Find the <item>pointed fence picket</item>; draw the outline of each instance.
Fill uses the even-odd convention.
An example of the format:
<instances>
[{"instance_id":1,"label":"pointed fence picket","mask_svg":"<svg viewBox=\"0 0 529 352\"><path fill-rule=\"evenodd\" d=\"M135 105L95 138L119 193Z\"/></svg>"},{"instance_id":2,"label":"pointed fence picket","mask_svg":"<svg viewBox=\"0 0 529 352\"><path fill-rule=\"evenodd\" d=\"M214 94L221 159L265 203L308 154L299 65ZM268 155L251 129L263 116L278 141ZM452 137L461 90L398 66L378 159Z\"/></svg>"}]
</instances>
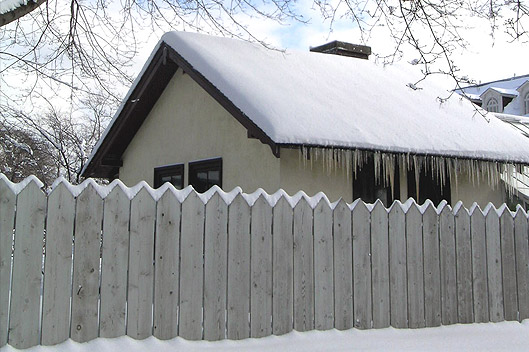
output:
<instances>
[{"instance_id":1,"label":"pointed fence picket","mask_svg":"<svg viewBox=\"0 0 529 352\"><path fill-rule=\"evenodd\" d=\"M30 182L17 197L17 204L15 226L15 234L13 260L11 294L11 301L9 321L9 344L16 348L27 348L39 343L40 299L41 284L43 236L46 212L46 197L35 182Z\"/></svg>"},{"instance_id":2,"label":"pointed fence picket","mask_svg":"<svg viewBox=\"0 0 529 352\"><path fill-rule=\"evenodd\" d=\"M228 258L227 281L227 337L234 340L247 338L250 336L249 329L250 289L250 273L248 269L250 265L250 206L239 194L228 207Z\"/></svg>"},{"instance_id":3,"label":"pointed fence picket","mask_svg":"<svg viewBox=\"0 0 529 352\"><path fill-rule=\"evenodd\" d=\"M129 251L129 235L130 201L124 192L120 187L115 187L104 200L104 214L103 229L102 252L101 294L100 301L100 321L99 325L101 337L118 337L126 334L126 305L127 283L127 271Z\"/></svg>"},{"instance_id":4,"label":"pointed fence picket","mask_svg":"<svg viewBox=\"0 0 529 352\"><path fill-rule=\"evenodd\" d=\"M9 312L9 303L12 262L13 231L15 218L16 195L4 180L0 178L0 347L4 346L7 342L8 338L8 330L9 322L8 318Z\"/></svg>"},{"instance_id":5,"label":"pointed fence picket","mask_svg":"<svg viewBox=\"0 0 529 352\"><path fill-rule=\"evenodd\" d=\"M154 276L153 335L160 339L166 340L176 337L178 333L178 306L179 294L178 290L179 280L180 216L180 204L173 193L168 189L158 201L156 212L156 228L154 262Z\"/></svg>"},{"instance_id":6,"label":"pointed fence picket","mask_svg":"<svg viewBox=\"0 0 529 352\"><path fill-rule=\"evenodd\" d=\"M387 210L380 201L372 205L358 201L350 205L342 200L333 204L321 197L256 194L225 193L215 188L204 194L167 187L155 191L146 186L128 188L118 182L100 187L91 180L77 188L61 181L47 196L35 178L17 185L0 176L0 347L7 343L18 348L57 344L69 338L78 341L127 335L139 340L152 336L165 340L178 336L188 339L238 339L288 333L292 330L404 327L436 326L447 324L529 319L529 225L527 213L520 208L514 213L503 207L499 209L489 206L483 211L475 205L470 211L459 204L453 209L445 204L437 208L431 203L419 206L412 201L394 204Z\"/></svg>"},{"instance_id":7,"label":"pointed fence picket","mask_svg":"<svg viewBox=\"0 0 529 352\"><path fill-rule=\"evenodd\" d=\"M432 204L429 204L423 215L423 233L424 267L425 316L426 326L437 326L441 325L441 282L439 242L439 218L437 213Z\"/></svg>"},{"instance_id":8,"label":"pointed fence picket","mask_svg":"<svg viewBox=\"0 0 529 352\"><path fill-rule=\"evenodd\" d=\"M273 264L273 300L272 304L273 310L273 334L280 335L290 332L293 328L292 324L293 318L293 234L292 230L293 222L293 209L285 198L281 197L274 207L273 212L273 256L272 260Z\"/></svg>"},{"instance_id":9,"label":"pointed fence picket","mask_svg":"<svg viewBox=\"0 0 529 352\"><path fill-rule=\"evenodd\" d=\"M251 232L250 239L251 245L250 280L251 284L250 291L250 331L251 337L261 337L270 335L272 330L271 320L272 312L272 233L272 209L264 197L260 196L257 200L252 208L251 215Z\"/></svg>"},{"instance_id":10,"label":"pointed fence picket","mask_svg":"<svg viewBox=\"0 0 529 352\"><path fill-rule=\"evenodd\" d=\"M64 184L60 184L48 197L48 208L46 232L44 278L42 317L42 335L41 344L46 345L55 345L68 339L70 330L70 305L65 303L70 301L72 280L72 250L74 230L75 210L75 199Z\"/></svg>"},{"instance_id":11,"label":"pointed fence picket","mask_svg":"<svg viewBox=\"0 0 529 352\"><path fill-rule=\"evenodd\" d=\"M127 335L136 339L144 339L152 335L152 330L154 270L154 236L156 213L156 203L147 190L144 188L135 195L131 202L130 213L129 263L128 268L127 315Z\"/></svg>"}]
</instances>

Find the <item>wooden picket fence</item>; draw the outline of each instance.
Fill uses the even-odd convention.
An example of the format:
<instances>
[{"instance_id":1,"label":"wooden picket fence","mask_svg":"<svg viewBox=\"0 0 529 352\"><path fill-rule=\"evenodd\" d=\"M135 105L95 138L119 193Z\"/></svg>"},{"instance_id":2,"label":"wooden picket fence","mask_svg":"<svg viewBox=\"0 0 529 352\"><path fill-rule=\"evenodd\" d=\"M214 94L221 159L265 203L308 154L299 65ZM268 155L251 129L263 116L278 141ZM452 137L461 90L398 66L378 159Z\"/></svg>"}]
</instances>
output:
<instances>
[{"instance_id":1,"label":"wooden picket fence","mask_svg":"<svg viewBox=\"0 0 529 352\"><path fill-rule=\"evenodd\" d=\"M310 198L301 194L291 197L283 193L246 195L236 190L228 194L214 189L201 196L190 189L177 191L170 187L155 191L142 184L130 190L118 182L101 188L91 181L75 188L62 181L48 194L42 191L37 180L31 178L23 184L12 184L0 174L0 347L7 343L18 348L59 343L69 338L81 342L100 337L130 336L138 340L152 336L166 340L178 336L193 340L239 339L284 334L292 330L368 328L414 328L459 323L519 320L529 317L529 261L528 216L521 208L512 214L506 207L486 209L427 205L419 207L414 202L396 203L388 210L379 202L369 206L362 202L330 204L322 195Z\"/></svg>"}]
</instances>

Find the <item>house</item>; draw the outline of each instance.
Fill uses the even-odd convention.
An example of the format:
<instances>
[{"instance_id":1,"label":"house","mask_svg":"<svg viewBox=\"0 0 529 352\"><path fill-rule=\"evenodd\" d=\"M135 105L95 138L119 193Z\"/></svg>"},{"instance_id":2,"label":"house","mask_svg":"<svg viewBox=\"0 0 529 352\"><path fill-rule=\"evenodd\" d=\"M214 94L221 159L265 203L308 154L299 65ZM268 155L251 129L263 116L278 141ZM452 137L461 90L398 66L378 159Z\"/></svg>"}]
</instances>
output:
<instances>
[{"instance_id":1,"label":"house","mask_svg":"<svg viewBox=\"0 0 529 352\"><path fill-rule=\"evenodd\" d=\"M472 85L456 90L457 93L467 98L477 105L492 113L499 119L526 137L529 137L529 74L525 75L489 82ZM516 203L523 204L525 209L529 209L529 168L525 167L520 172L513 175L509 178L503 177L504 182L511 188L515 190L514 199Z\"/></svg>"},{"instance_id":2,"label":"house","mask_svg":"<svg viewBox=\"0 0 529 352\"><path fill-rule=\"evenodd\" d=\"M192 33L170 32L161 38L90 157L82 173L86 177L120 178L125 184L132 185L144 179L155 188L167 181L179 188L191 185L201 192L216 184L227 190L239 186L248 193L260 187L269 193L281 188L290 193L302 190L311 195L322 190L332 201L342 198L349 202L359 197L369 202L380 199L387 205L393 200L415 197L420 203L429 198L436 203L444 199L453 204L460 200L469 205L476 200L482 206L490 201L497 205L504 202L508 194L500 178L503 173L512 173L529 163L529 140L495 117L483 118L470 103L454 96L444 100L447 90L429 79L418 87L414 84L423 76L417 67L407 63L382 66L366 59L370 53L370 47L334 42L303 52L270 50L253 43Z\"/></svg>"},{"instance_id":3,"label":"house","mask_svg":"<svg viewBox=\"0 0 529 352\"><path fill-rule=\"evenodd\" d=\"M490 112L521 116L529 116L529 74L505 79L472 85L456 90L456 92L470 99L472 102Z\"/></svg>"}]
</instances>

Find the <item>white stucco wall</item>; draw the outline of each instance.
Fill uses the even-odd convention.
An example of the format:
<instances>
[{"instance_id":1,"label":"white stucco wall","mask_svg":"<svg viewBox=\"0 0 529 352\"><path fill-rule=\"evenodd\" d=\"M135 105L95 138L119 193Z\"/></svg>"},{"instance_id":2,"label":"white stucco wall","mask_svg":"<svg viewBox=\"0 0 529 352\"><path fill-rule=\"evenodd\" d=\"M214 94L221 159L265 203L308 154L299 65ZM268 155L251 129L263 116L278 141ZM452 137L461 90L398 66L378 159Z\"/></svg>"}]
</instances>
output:
<instances>
[{"instance_id":1,"label":"white stucco wall","mask_svg":"<svg viewBox=\"0 0 529 352\"><path fill-rule=\"evenodd\" d=\"M281 148L281 154L280 183L282 188L289 194L294 194L301 189L310 196L323 191L332 202L342 198L347 202L352 202L352 172L351 167L347 175L347 169L341 168L328 170L321 159L303 162L298 149L289 149Z\"/></svg>"},{"instance_id":2,"label":"white stucco wall","mask_svg":"<svg viewBox=\"0 0 529 352\"><path fill-rule=\"evenodd\" d=\"M488 184L486 179L482 178L478 183L476 178L474 182L469 177L467 173L462 173L457 176L457 187L454 185L451 186L451 201L453 207L458 201L462 201L466 208L470 208L475 201L482 209L490 202L493 203L497 208L506 201L506 196L504 188L501 184L494 187ZM455 179L454 174L451 180Z\"/></svg>"},{"instance_id":3,"label":"white stucco wall","mask_svg":"<svg viewBox=\"0 0 529 352\"><path fill-rule=\"evenodd\" d=\"M120 169L119 178L130 187L143 179L152 185L155 167L181 163L185 163L185 173L184 185L188 184L187 174L188 170L188 162L219 157L223 158L223 189L228 191L239 185L245 192L251 192L260 187L271 193L275 192L279 187L279 159L274 156L268 146L255 139L247 139L247 130L207 93L187 75L178 70L129 145L122 157L123 165Z\"/></svg>"}]
</instances>

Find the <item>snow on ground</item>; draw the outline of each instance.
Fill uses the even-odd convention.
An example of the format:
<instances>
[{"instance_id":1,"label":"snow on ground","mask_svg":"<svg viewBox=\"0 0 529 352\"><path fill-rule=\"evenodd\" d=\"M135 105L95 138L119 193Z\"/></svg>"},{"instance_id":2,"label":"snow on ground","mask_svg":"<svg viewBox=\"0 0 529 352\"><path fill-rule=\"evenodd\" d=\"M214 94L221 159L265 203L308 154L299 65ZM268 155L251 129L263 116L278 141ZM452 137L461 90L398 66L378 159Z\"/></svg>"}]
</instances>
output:
<instances>
[{"instance_id":1,"label":"snow on ground","mask_svg":"<svg viewBox=\"0 0 529 352\"><path fill-rule=\"evenodd\" d=\"M446 326L434 328L414 329L386 329L360 330L353 329L345 331L332 330L328 331L294 332L281 336L271 336L266 338L231 341L208 342L204 341L192 342L177 338L167 341L160 341L153 337L140 341L127 337L123 337L112 339L97 339L87 343L80 344L69 340L59 345L50 347L38 346L25 350L29 352L65 351L84 352L102 351L125 351L129 352L152 351L226 352L249 351L255 352L264 351L301 351L305 352L316 351L475 351L529 351L529 319L521 323L515 322L509 322ZM0 351L5 352L17 350L9 346L4 346Z\"/></svg>"}]
</instances>

